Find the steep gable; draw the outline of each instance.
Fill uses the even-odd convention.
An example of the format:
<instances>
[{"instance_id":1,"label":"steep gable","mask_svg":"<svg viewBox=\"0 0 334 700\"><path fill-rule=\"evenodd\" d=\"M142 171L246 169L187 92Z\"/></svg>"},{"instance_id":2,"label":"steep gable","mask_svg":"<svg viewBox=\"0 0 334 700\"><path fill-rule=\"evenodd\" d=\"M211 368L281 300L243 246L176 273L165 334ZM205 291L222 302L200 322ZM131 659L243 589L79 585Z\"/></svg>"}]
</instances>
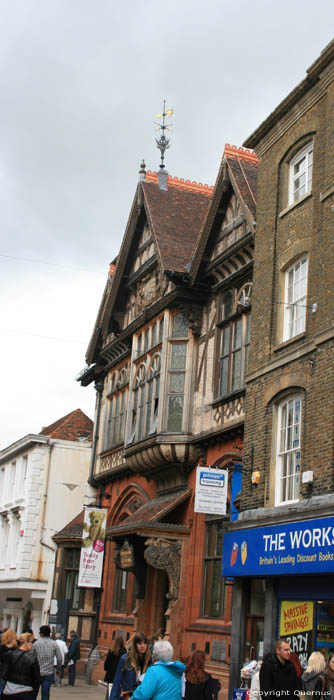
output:
<instances>
[{"instance_id":1,"label":"steep gable","mask_svg":"<svg viewBox=\"0 0 334 700\"><path fill-rule=\"evenodd\" d=\"M208 187L189 182L189 186L176 178L169 178L168 191L160 190L152 177L142 183L148 214L158 249L163 269L181 272L186 272L194 251L197 237L206 216L208 210L213 189Z\"/></svg>"},{"instance_id":2,"label":"steep gable","mask_svg":"<svg viewBox=\"0 0 334 700\"><path fill-rule=\"evenodd\" d=\"M204 253L208 261L231 247L243 233L245 227L254 234L255 228L256 206L257 172L258 161L255 153L249 150L226 144L209 209L207 216L198 237L191 267L191 274L192 284L196 281L200 269L205 264ZM234 225L229 219L233 219ZM212 250L216 245L216 251ZM245 225L241 227L244 220ZM230 235L233 229L234 233Z\"/></svg>"},{"instance_id":3,"label":"steep gable","mask_svg":"<svg viewBox=\"0 0 334 700\"><path fill-rule=\"evenodd\" d=\"M145 175L145 180L138 183L130 214L111 283L107 284L97 320L88 349L86 357L88 363L95 361L98 347L105 342L110 331L118 333L122 330L149 305L159 298L161 294L162 277L165 271L173 271L187 274L198 235L208 210L213 188L202 184L168 176L167 190L159 189L157 173L149 171Z\"/></svg>"},{"instance_id":4,"label":"steep gable","mask_svg":"<svg viewBox=\"0 0 334 700\"><path fill-rule=\"evenodd\" d=\"M86 438L89 440L92 438L93 426L93 421L85 414L79 408L70 413L54 422L54 423L46 427L43 427L39 434L51 437L55 439L69 440L74 441Z\"/></svg>"}]
</instances>

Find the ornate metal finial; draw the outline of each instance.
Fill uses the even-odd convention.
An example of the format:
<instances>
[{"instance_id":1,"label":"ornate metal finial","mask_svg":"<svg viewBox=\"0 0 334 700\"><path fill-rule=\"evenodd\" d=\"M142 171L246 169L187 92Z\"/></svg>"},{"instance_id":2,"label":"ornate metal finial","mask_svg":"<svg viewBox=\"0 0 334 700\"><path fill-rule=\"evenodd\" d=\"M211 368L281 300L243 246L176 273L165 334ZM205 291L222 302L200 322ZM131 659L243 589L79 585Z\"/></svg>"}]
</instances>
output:
<instances>
[{"instance_id":1,"label":"ornate metal finial","mask_svg":"<svg viewBox=\"0 0 334 700\"><path fill-rule=\"evenodd\" d=\"M146 172L146 164L144 160L144 158L141 163L141 164L139 172L139 179L140 181L144 181L145 180Z\"/></svg>"},{"instance_id":2,"label":"ornate metal finial","mask_svg":"<svg viewBox=\"0 0 334 700\"><path fill-rule=\"evenodd\" d=\"M166 102L164 99L163 106L163 111L161 114L157 114L155 118L162 119L162 124L154 122L158 129L163 131L160 137L156 139L157 148L159 149L161 154L161 159L160 168L162 171L165 167L164 163L165 151L170 147L169 145L170 139L166 137L165 132L166 130L171 131L171 124L165 124L165 117L170 117L173 113L173 109L166 110Z\"/></svg>"}]
</instances>

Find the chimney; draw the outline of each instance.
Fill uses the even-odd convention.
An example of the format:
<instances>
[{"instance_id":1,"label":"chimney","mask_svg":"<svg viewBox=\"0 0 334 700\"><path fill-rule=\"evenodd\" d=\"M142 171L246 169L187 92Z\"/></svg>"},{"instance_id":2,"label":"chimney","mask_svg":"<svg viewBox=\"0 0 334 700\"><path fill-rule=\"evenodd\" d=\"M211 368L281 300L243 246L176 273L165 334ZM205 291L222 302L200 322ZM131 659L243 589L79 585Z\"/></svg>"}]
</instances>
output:
<instances>
[{"instance_id":1,"label":"chimney","mask_svg":"<svg viewBox=\"0 0 334 700\"><path fill-rule=\"evenodd\" d=\"M168 172L162 169L159 169L158 174L158 184L160 189L163 190L167 191L168 187L167 186L168 176Z\"/></svg>"}]
</instances>

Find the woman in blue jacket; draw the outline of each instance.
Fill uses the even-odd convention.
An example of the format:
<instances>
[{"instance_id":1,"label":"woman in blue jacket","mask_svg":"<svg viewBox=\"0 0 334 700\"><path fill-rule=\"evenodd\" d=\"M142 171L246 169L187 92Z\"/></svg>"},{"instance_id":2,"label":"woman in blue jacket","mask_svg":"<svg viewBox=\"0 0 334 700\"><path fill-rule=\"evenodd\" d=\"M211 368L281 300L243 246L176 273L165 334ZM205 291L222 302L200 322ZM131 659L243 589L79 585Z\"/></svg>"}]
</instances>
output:
<instances>
[{"instance_id":1,"label":"woman in blue jacket","mask_svg":"<svg viewBox=\"0 0 334 700\"><path fill-rule=\"evenodd\" d=\"M173 653L173 646L167 641L158 641L153 648L153 665L149 667L141 684L137 687L132 696L131 700L182 700L185 685L184 678L184 672L186 667L179 661L172 661Z\"/></svg>"},{"instance_id":2,"label":"woman in blue jacket","mask_svg":"<svg viewBox=\"0 0 334 700\"><path fill-rule=\"evenodd\" d=\"M142 633L136 633L131 641L128 653L122 655L117 668L109 700L119 700L123 693L127 692L129 697L138 684L141 682L148 667L151 663L151 657L146 636Z\"/></svg>"}]
</instances>

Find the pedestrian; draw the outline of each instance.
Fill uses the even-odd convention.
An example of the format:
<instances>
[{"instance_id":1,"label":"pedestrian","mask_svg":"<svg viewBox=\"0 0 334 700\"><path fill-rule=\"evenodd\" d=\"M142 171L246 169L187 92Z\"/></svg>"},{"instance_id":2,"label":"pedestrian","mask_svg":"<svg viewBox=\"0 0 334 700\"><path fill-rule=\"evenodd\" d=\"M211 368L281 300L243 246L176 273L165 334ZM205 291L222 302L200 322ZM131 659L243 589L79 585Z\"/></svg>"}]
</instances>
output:
<instances>
[{"instance_id":1,"label":"pedestrian","mask_svg":"<svg viewBox=\"0 0 334 700\"><path fill-rule=\"evenodd\" d=\"M14 629L8 629L2 633L1 637L0 654L0 660L2 661L5 653L10 649L14 649L18 647L17 640L17 635Z\"/></svg>"},{"instance_id":2,"label":"pedestrian","mask_svg":"<svg viewBox=\"0 0 334 700\"><path fill-rule=\"evenodd\" d=\"M273 698L273 696L284 700L295 699L298 689L297 677L294 665L290 662L290 645L284 638L280 638L275 642L274 649L274 653L269 653L265 655L259 674L261 698Z\"/></svg>"},{"instance_id":3,"label":"pedestrian","mask_svg":"<svg viewBox=\"0 0 334 700\"><path fill-rule=\"evenodd\" d=\"M173 655L173 646L166 640L156 642L153 649L153 664L149 667L141 684L137 687L132 695L132 700L171 700L183 700L185 680L184 679L185 665L178 661L172 661Z\"/></svg>"},{"instance_id":4,"label":"pedestrian","mask_svg":"<svg viewBox=\"0 0 334 700\"><path fill-rule=\"evenodd\" d=\"M10 700L35 700L37 695L40 683L40 669L36 655L32 652L33 644L33 636L29 633L23 633L18 638L18 649L14 647L7 649L4 659L8 666L8 676L6 684L4 687L2 695Z\"/></svg>"},{"instance_id":5,"label":"pedestrian","mask_svg":"<svg viewBox=\"0 0 334 700\"><path fill-rule=\"evenodd\" d=\"M70 633L70 642L67 655L68 665L68 686L74 686L75 682L76 670L76 664L80 657L80 643L76 631L72 630Z\"/></svg>"},{"instance_id":6,"label":"pedestrian","mask_svg":"<svg viewBox=\"0 0 334 700\"><path fill-rule=\"evenodd\" d=\"M146 635L140 632L135 634L130 643L129 651L121 656L114 678L113 685L110 695L110 700L118 700L124 692L127 692L129 697L138 684L142 681L148 667L151 663L151 656L148 645Z\"/></svg>"},{"instance_id":7,"label":"pedestrian","mask_svg":"<svg viewBox=\"0 0 334 700\"><path fill-rule=\"evenodd\" d=\"M119 634L115 638L112 649L109 650L106 657L104 662L104 666L105 674L104 681L108 683L112 683L117 669L118 664L122 655L127 653L124 644L123 636Z\"/></svg>"},{"instance_id":8,"label":"pedestrian","mask_svg":"<svg viewBox=\"0 0 334 700\"><path fill-rule=\"evenodd\" d=\"M307 667L302 676L303 687L306 697L311 698L318 698L319 700L323 697L328 697L328 676L324 673L326 664L323 654L320 652L313 652L308 659Z\"/></svg>"},{"instance_id":9,"label":"pedestrian","mask_svg":"<svg viewBox=\"0 0 334 700\"><path fill-rule=\"evenodd\" d=\"M62 684L61 682L64 676L65 657L68 652L68 648L65 641L62 639L62 635L59 632L55 634L55 640L59 648L61 654L62 662L61 672L58 676L55 672L55 683L59 688ZM54 660L55 671L57 664L57 659L55 655Z\"/></svg>"},{"instance_id":10,"label":"pedestrian","mask_svg":"<svg viewBox=\"0 0 334 700\"><path fill-rule=\"evenodd\" d=\"M56 656L57 660L56 673L58 676L61 672L62 660L59 647L55 640L50 639L51 628L47 625L42 625L40 628L40 639L35 642L33 648L40 666L41 682L41 700L49 700L50 694L50 688L54 681L55 676L54 663L54 657Z\"/></svg>"},{"instance_id":11,"label":"pedestrian","mask_svg":"<svg viewBox=\"0 0 334 700\"><path fill-rule=\"evenodd\" d=\"M303 687L302 682L302 677L303 669L300 662L298 655L296 652L291 652L290 656L290 660L293 664L295 668L297 679L297 686L299 691L302 691Z\"/></svg>"},{"instance_id":12,"label":"pedestrian","mask_svg":"<svg viewBox=\"0 0 334 700\"><path fill-rule=\"evenodd\" d=\"M334 653L330 653L328 659L325 670L325 673L327 677L327 687L329 692L328 696L329 700L334 700Z\"/></svg>"},{"instance_id":13,"label":"pedestrian","mask_svg":"<svg viewBox=\"0 0 334 700\"><path fill-rule=\"evenodd\" d=\"M205 656L205 652L200 650L195 650L191 655L190 659L186 667L185 676L186 681L185 690L185 700L212 700L213 692L213 680L211 675L204 670L206 657Z\"/></svg>"}]
</instances>

